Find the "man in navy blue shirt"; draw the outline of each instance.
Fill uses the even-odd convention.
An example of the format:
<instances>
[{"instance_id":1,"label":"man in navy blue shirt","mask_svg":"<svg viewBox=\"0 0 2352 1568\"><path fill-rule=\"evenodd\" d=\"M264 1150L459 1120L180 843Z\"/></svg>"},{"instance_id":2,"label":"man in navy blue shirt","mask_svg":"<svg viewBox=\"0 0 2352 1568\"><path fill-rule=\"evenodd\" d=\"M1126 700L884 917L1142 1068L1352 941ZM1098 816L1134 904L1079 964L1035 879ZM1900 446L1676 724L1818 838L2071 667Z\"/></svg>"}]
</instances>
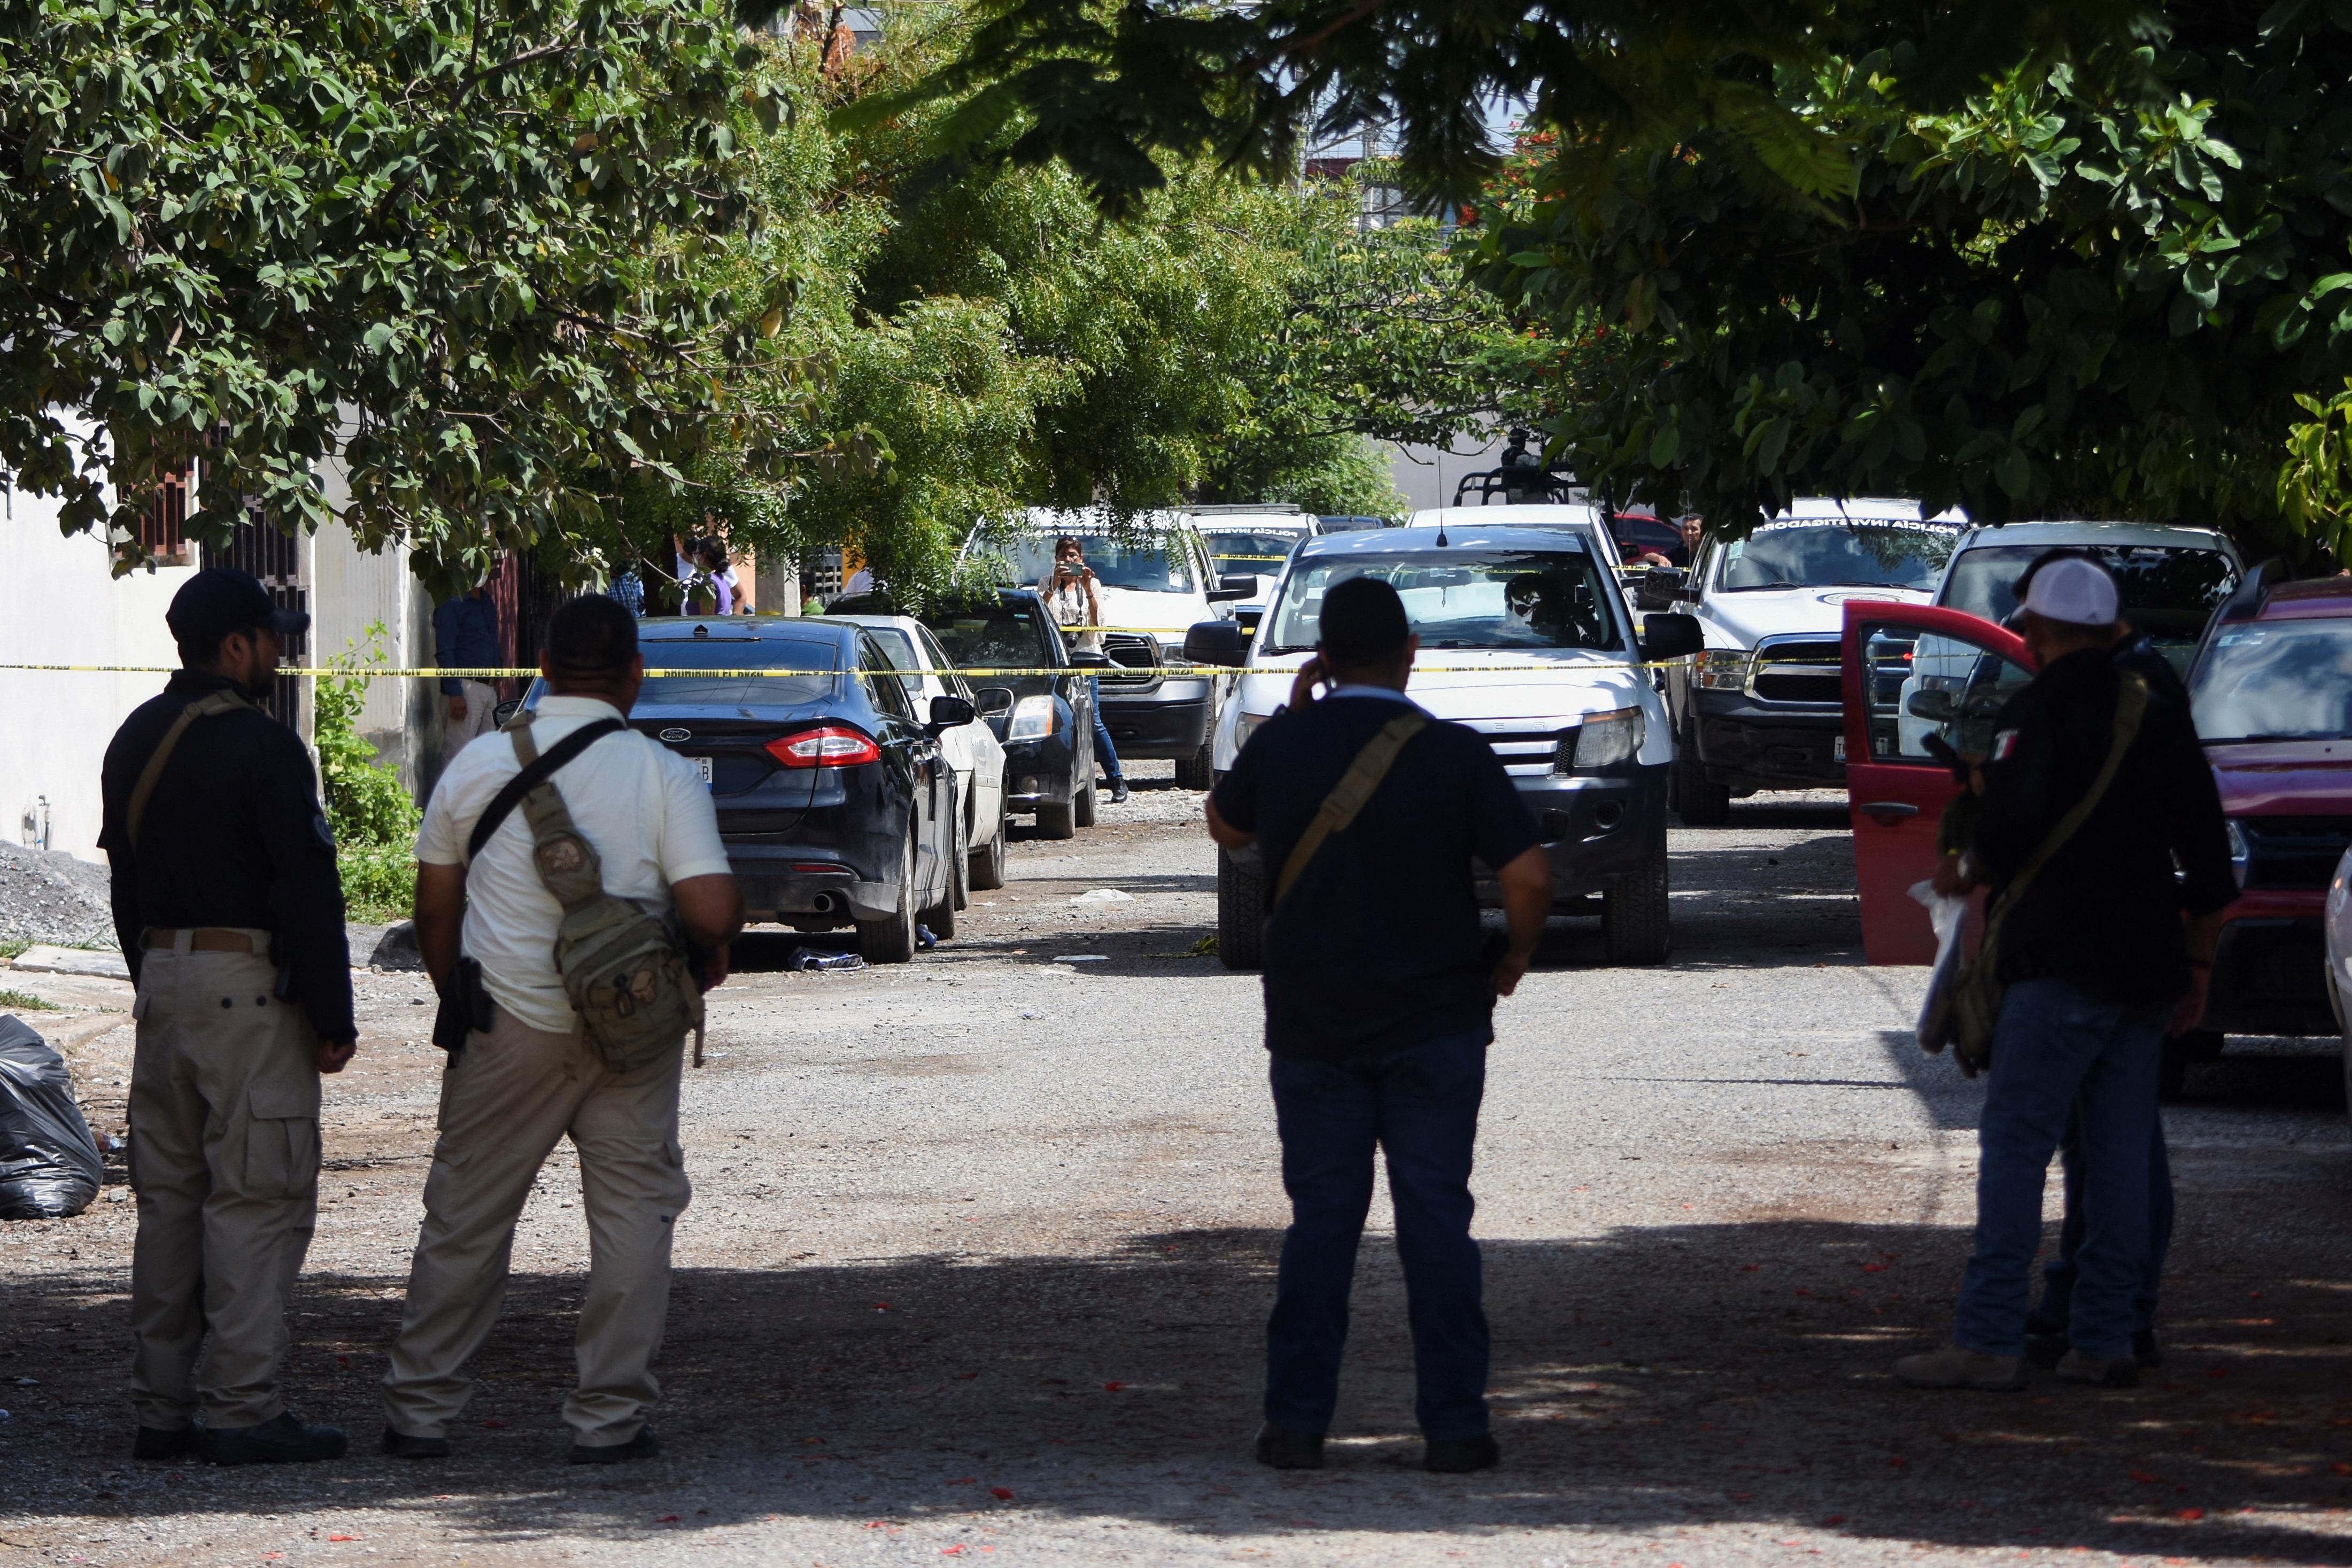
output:
<instances>
[{"instance_id":1,"label":"man in navy blue shirt","mask_svg":"<svg viewBox=\"0 0 2352 1568\"><path fill-rule=\"evenodd\" d=\"M1537 826L1486 740L1465 727L1430 720L1411 736L1349 825L1324 837L1286 894L1276 894L1281 870L1358 756L1400 716L1421 716L1404 692L1417 643L1396 591L1381 580L1358 577L1335 586L1322 601L1317 656L1299 672L1289 706L1257 729L1207 805L1210 835L1229 851L1258 846L1272 904L1262 946L1270 1075L1293 1222L1286 1235L1268 1337L1268 1377L1257 1458L1276 1469L1318 1469L1336 1400L1356 1252L1371 1198L1375 1150L1386 1151L1407 1290L1427 1469L1452 1472L1486 1469L1498 1461L1484 1395L1490 1352L1468 1185L1495 999L1516 989L1541 935L1553 885ZM1474 860L1496 869L1505 893L1510 943L1499 961L1486 954L1474 884Z\"/></svg>"},{"instance_id":2,"label":"man in navy blue shirt","mask_svg":"<svg viewBox=\"0 0 2352 1568\"><path fill-rule=\"evenodd\" d=\"M445 669L493 668L504 665L496 603L484 583L467 594L443 601L434 614L436 664ZM439 685L447 706L444 734L444 765L476 737L493 728L498 697L495 686L486 680L445 676Z\"/></svg>"}]
</instances>

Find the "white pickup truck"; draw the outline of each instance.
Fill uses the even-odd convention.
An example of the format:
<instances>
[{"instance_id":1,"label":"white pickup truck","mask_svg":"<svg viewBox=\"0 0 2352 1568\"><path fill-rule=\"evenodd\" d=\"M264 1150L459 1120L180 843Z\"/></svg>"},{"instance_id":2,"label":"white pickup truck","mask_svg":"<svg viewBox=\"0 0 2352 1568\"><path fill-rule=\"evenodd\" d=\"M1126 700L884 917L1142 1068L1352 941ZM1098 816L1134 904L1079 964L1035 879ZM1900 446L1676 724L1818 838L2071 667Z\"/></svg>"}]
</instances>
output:
<instances>
[{"instance_id":1,"label":"white pickup truck","mask_svg":"<svg viewBox=\"0 0 2352 1568\"><path fill-rule=\"evenodd\" d=\"M1312 653L1323 594L1349 577L1379 576L1397 588L1422 647L1408 694L1435 717L1460 722L1486 736L1537 822L1553 868L1555 915L1600 915L1610 960L1621 964L1660 963L1670 954L1664 789L1674 750L1663 700L1642 661L1677 658L1698 650L1700 629L1688 615L1652 614L1643 633L1612 570L1579 529L1512 528L1506 515L1481 520L1328 535L1306 540L1290 559L1268 614L1251 637L1233 622L1204 622L1187 635L1188 658L1240 669L1237 695L1218 731L1214 769L1223 776L1253 730L1286 703L1296 671ZM1219 852L1219 955L1228 968L1257 966L1264 899L1258 869ZM1499 907L1499 886L1482 877L1481 902Z\"/></svg>"}]
</instances>

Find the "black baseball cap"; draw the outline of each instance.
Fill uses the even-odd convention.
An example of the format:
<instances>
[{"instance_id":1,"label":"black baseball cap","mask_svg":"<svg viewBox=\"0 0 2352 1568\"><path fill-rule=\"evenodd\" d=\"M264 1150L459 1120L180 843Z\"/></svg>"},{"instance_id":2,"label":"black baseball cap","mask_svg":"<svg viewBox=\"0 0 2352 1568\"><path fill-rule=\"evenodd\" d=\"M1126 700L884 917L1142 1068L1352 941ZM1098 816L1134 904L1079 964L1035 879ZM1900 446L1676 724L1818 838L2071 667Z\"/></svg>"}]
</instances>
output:
<instances>
[{"instance_id":1,"label":"black baseball cap","mask_svg":"<svg viewBox=\"0 0 2352 1568\"><path fill-rule=\"evenodd\" d=\"M175 641L185 643L210 643L233 633L268 628L284 638L308 630L311 617L306 612L278 608L258 579L233 568L210 568L199 571L176 592L165 618Z\"/></svg>"}]
</instances>

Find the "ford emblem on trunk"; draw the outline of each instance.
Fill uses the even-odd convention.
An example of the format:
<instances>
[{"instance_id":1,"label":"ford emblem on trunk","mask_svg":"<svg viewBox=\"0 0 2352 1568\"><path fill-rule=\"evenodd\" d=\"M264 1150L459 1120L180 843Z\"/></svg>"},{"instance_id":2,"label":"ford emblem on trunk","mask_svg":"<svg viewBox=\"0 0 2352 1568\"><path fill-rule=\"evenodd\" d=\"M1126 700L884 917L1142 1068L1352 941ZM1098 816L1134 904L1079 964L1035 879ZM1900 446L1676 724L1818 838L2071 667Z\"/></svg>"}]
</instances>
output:
<instances>
[{"instance_id":1,"label":"ford emblem on trunk","mask_svg":"<svg viewBox=\"0 0 2352 1568\"><path fill-rule=\"evenodd\" d=\"M658 738L665 742L681 742L691 738L692 732L688 729L681 727L668 727L659 732Z\"/></svg>"}]
</instances>

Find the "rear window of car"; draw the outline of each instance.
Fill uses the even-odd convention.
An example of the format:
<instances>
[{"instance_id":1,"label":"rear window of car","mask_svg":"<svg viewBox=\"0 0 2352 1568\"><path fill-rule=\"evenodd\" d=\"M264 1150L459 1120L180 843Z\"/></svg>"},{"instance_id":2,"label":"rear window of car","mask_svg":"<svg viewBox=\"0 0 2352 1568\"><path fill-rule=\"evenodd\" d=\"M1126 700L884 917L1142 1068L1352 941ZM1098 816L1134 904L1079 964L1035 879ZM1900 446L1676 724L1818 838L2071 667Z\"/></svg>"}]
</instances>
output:
<instances>
[{"instance_id":1,"label":"rear window of car","mask_svg":"<svg viewBox=\"0 0 2352 1568\"><path fill-rule=\"evenodd\" d=\"M923 617L923 623L930 629L956 667L966 669L1036 666L1055 662L1039 622L1026 606L999 604L971 605L943 610Z\"/></svg>"},{"instance_id":2,"label":"rear window of car","mask_svg":"<svg viewBox=\"0 0 2352 1568\"><path fill-rule=\"evenodd\" d=\"M803 705L833 695L839 652L833 642L794 639L672 638L641 640L640 647L648 674L637 702L643 706L757 708Z\"/></svg>"},{"instance_id":3,"label":"rear window of car","mask_svg":"<svg viewBox=\"0 0 2352 1568\"><path fill-rule=\"evenodd\" d=\"M2192 548L2100 546L2091 549L2116 579L2124 612L2142 632L2195 636L2210 612L2236 585L2239 575L2227 556L2217 550ZM2004 621L2018 607L2013 584L2047 546L1994 545L1969 548L1956 558L1944 589L1942 603L1993 622Z\"/></svg>"}]
</instances>

